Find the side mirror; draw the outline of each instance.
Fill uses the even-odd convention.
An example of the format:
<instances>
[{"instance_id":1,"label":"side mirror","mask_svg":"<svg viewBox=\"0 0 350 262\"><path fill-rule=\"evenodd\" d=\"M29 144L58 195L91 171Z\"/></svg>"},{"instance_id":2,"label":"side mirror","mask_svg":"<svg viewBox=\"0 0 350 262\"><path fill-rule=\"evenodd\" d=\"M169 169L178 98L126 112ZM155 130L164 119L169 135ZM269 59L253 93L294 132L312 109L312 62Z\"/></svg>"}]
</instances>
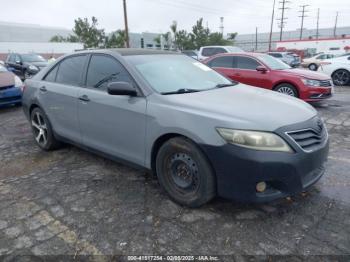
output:
<instances>
[{"instance_id":1,"label":"side mirror","mask_svg":"<svg viewBox=\"0 0 350 262\"><path fill-rule=\"evenodd\" d=\"M258 66L256 69L256 71L263 73L265 73L269 70L265 67L263 66Z\"/></svg>"},{"instance_id":2,"label":"side mirror","mask_svg":"<svg viewBox=\"0 0 350 262\"><path fill-rule=\"evenodd\" d=\"M107 88L108 94L112 95L129 96L137 96L137 92L136 90L130 83L126 82L112 82L110 83L109 83Z\"/></svg>"}]
</instances>

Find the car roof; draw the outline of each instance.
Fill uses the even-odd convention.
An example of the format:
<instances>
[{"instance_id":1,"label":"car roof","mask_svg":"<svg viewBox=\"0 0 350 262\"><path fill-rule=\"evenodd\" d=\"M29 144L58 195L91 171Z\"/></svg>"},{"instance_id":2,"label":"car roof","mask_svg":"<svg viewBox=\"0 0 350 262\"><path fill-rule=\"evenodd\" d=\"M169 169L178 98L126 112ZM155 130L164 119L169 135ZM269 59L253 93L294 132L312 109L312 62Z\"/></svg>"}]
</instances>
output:
<instances>
[{"instance_id":1,"label":"car roof","mask_svg":"<svg viewBox=\"0 0 350 262\"><path fill-rule=\"evenodd\" d=\"M181 55L181 53L170 51L159 50L153 49L132 48L113 48L111 49L98 49L82 50L77 52L80 53L86 53L95 52L102 53L107 51L110 52L114 52L122 56L145 55L156 55L160 54L167 55L172 54L170 55L179 54Z\"/></svg>"}]
</instances>

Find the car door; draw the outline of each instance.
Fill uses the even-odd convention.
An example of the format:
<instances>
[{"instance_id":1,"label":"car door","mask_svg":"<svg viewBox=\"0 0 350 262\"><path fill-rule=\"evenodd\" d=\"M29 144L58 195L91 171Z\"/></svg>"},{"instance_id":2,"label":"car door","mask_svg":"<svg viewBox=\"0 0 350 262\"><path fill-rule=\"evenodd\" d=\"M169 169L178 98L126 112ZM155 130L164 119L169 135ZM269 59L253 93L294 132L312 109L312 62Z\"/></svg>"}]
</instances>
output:
<instances>
[{"instance_id":1,"label":"car door","mask_svg":"<svg viewBox=\"0 0 350 262\"><path fill-rule=\"evenodd\" d=\"M261 72L256 70L258 66L265 66L263 65L254 58L245 56L235 56L236 62L235 77L237 81L245 84L254 86L259 87L271 89L272 83L270 79L270 70L266 69L268 70L265 72Z\"/></svg>"},{"instance_id":2,"label":"car door","mask_svg":"<svg viewBox=\"0 0 350 262\"><path fill-rule=\"evenodd\" d=\"M90 60L86 77L86 88L80 89L79 94L80 100L78 106L78 113L80 126L84 145L125 160L138 164L143 165L144 161L145 136L146 124L146 98L141 95L135 97L125 96L109 95L107 91L108 83L121 81L130 83L136 88L136 84L130 75L121 63L115 58L109 55L97 54L92 54Z\"/></svg>"},{"instance_id":3,"label":"car door","mask_svg":"<svg viewBox=\"0 0 350 262\"><path fill-rule=\"evenodd\" d=\"M74 142L81 143L81 137L78 120L78 114L77 110L78 102L78 93L80 88L82 88L84 67L86 67L87 55L74 55L66 58L51 69L40 84L39 89L39 101L48 117L56 133L61 136Z\"/></svg>"}]
</instances>

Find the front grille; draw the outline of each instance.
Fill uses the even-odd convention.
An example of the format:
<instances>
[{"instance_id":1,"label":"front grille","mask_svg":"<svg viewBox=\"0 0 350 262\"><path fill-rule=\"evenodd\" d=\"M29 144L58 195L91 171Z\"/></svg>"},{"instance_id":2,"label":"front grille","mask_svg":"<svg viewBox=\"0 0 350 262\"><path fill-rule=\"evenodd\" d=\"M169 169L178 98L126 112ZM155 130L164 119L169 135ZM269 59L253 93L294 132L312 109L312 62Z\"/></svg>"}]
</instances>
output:
<instances>
[{"instance_id":1,"label":"front grille","mask_svg":"<svg viewBox=\"0 0 350 262\"><path fill-rule=\"evenodd\" d=\"M326 128L323 123L319 118L314 124L313 122L313 126L309 128L301 130L288 132L287 133L296 143L299 147L301 147L304 151L309 152L313 151L319 148L327 140L328 134Z\"/></svg>"},{"instance_id":2,"label":"front grille","mask_svg":"<svg viewBox=\"0 0 350 262\"><path fill-rule=\"evenodd\" d=\"M5 102L9 102L19 100L21 99L21 96L11 96L13 97L8 97L0 98L0 103Z\"/></svg>"},{"instance_id":3,"label":"front grille","mask_svg":"<svg viewBox=\"0 0 350 262\"><path fill-rule=\"evenodd\" d=\"M324 80L320 81L320 86L323 87L328 87L332 86L332 84L331 80Z\"/></svg>"}]
</instances>

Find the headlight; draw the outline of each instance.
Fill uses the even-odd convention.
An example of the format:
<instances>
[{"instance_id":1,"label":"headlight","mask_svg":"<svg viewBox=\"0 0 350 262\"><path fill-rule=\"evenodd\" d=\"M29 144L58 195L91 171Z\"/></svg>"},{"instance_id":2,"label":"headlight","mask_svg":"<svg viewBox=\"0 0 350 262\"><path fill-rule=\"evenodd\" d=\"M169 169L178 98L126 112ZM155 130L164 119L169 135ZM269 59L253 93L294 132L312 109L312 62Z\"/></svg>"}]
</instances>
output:
<instances>
[{"instance_id":1,"label":"headlight","mask_svg":"<svg viewBox=\"0 0 350 262\"><path fill-rule=\"evenodd\" d=\"M292 153L293 151L287 143L280 137L274 133L266 132L250 131L229 129L223 128L217 128L218 133L229 143L240 146L256 150L271 151L285 152Z\"/></svg>"},{"instance_id":2,"label":"headlight","mask_svg":"<svg viewBox=\"0 0 350 262\"><path fill-rule=\"evenodd\" d=\"M302 78L303 79L301 79L304 84L304 85L314 87L320 87L321 85L320 81L319 80L315 80Z\"/></svg>"},{"instance_id":3,"label":"headlight","mask_svg":"<svg viewBox=\"0 0 350 262\"><path fill-rule=\"evenodd\" d=\"M28 69L29 68L31 70L35 71L39 71L39 68L38 67L33 65L29 65Z\"/></svg>"},{"instance_id":4,"label":"headlight","mask_svg":"<svg viewBox=\"0 0 350 262\"><path fill-rule=\"evenodd\" d=\"M22 87L23 86L23 82L21 80L18 76L14 76L15 87Z\"/></svg>"}]
</instances>

